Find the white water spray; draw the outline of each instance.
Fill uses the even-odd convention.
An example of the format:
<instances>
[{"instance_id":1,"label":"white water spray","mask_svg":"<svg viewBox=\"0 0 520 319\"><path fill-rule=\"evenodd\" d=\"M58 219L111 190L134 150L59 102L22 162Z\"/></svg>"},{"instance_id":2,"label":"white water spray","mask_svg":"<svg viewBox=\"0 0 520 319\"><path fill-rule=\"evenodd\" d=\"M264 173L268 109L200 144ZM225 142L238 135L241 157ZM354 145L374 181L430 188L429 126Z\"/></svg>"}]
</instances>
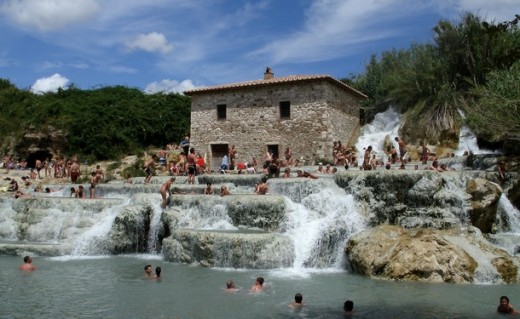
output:
<instances>
[{"instance_id":1,"label":"white water spray","mask_svg":"<svg viewBox=\"0 0 520 319\"><path fill-rule=\"evenodd\" d=\"M372 145L374 154L384 154L383 143L386 136L390 135L393 144L395 136L398 136L398 131L401 124L402 115L391 105L386 111L376 114L372 122L363 126L361 134L356 144L356 148L358 152L362 152L362 149Z\"/></svg>"},{"instance_id":2,"label":"white water spray","mask_svg":"<svg viewBox=\"0 0 520 319\"><path fill-rule=\"evenodd\" d=\"M365 222L362 216L357 212L352 195L346 195L344 191L337 188L326 188L318 193L310 195L302 200L302 204L295 203L286 197L287 219L282 232L293 240L295 247L295 257L293 268L297 269L308 268L314 268L341 267L344 262L344 254L343 249L346 242L351 235L365 229Z\"/></svg>"}]
</instances>

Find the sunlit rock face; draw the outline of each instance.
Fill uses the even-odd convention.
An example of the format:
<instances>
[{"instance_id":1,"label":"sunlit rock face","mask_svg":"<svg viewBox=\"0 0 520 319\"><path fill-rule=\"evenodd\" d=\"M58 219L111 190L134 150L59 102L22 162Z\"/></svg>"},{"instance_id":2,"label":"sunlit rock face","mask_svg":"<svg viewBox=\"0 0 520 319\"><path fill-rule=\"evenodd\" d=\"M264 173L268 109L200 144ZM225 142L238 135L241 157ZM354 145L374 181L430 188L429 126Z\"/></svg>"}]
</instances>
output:
<instances>
[{"instance_id":1,"label":"sunlit rock face","mask_svg":"<svg viewBox=\"0 0 520 319\"><path fill-rule=\"evenodd\" d=\"M258 232L226 231L215 231L184 229L177 229L171 237L163 240L163 251L164 257L167 261L190 263L197 262L205 266L263 269L290 267L294 259L294 250L293 243L289 238L271 233Z\"/></svg>"},{"instance_id":2,"label":"sunlit rock face","mask_svg":"<svg viewBox=\"0 0 520 319\"><path fill-rule=\"evenodd\" d=\"M466 190L471 196L471 208L469 212L471 223L485 233L490 233L495 231L493 228L497 218L497 208L498 202L502 193L502 190L500 186L487 180L480 178L468 180L466 186Z\"/></svg>"},{"instance_id":3,"label":"sunlit rock face","mask_svg":"<svg viewBox=\"0 0 520 319\"><path fill-rule=\"evenodd\" d=\"M502 192L501 188L494 184L478 177L480 173L464 172L446 172L440 173L431 171L391 170L376 170L378 171L341 173L336 175L336 182L355 197L360 209L368 215L371 225L378 225L384 223L398 225L408 228L416 227L442 229L458 226L464 226L472 223L486 233L490 232L496 217L496 205Z\"/></svg>"},{"instance_id":4,"label":"sunlit rock face","mask_svg":"<svg viewBox=\"0 0 520 319\"><path fill-rule=\"evenodd\" d=\"M382 225L352 236L349 240L345 250L352 268L356 272L372 277L396 280L413 280L433 282L471 283L476 281L483 282L518 282L518 259L514 259L504 251L495 247L485 240L476 228L471 228L466 231L462 231L458 229L444 230L422 229L406 229L398 226Z\"/></svg>"}]
</instances>

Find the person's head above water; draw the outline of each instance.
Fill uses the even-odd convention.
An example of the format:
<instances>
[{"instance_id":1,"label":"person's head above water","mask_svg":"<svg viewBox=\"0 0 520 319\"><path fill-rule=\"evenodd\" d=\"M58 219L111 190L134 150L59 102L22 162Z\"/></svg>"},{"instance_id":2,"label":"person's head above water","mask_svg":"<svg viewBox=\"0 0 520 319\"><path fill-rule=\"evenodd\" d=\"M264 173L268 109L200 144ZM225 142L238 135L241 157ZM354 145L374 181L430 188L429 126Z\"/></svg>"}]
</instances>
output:
<instances>
[{"instance_id":1,"label":"person's head above water","mask_svg":"<svg viewBox=\"0 0 520 319\"><path fill-rule=\"evenodd\" d=\"M353 301L349 300L346 300L344 304L344 311L347 312L351 312L353 309L354 304Z\"/></svg>"}]
</instances>

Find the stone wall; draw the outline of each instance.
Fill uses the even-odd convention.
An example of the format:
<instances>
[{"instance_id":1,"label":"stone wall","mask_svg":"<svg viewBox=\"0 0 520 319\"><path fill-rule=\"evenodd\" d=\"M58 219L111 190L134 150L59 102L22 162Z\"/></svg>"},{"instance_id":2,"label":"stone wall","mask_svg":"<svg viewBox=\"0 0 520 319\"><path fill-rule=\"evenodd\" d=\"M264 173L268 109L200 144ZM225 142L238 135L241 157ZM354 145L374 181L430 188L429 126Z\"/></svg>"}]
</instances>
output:
<instances>
[{"instance_id":1,"label":"stone wall","mask_svg":"<svg viewBox=\"0 0 520 319\"><path fill-rule=\"evenodd\" d=\"M308 165L319 158L330 158L332 153L332 142L336 140L349 141L356 137L359 126L359 111L358 98L323 79L319 81L305 81L288 84L245 88L241 90L210 92L192 95L191 132L191 145L199 152L206 153L208 162L212 162L211 144L224 144L235 145L237 149L237 162L251 161L254 156L260 164L269 144L278 145L279 153L282 158L286 147L291 147L295 158L305 158ZM291 101L291 119L280 119L279 106L280 101ZM227 120L217 120L217 108L218 104L225 104L227 108ZM211 167L215 170L219 167Z\"/></svg>"}]
</instances>

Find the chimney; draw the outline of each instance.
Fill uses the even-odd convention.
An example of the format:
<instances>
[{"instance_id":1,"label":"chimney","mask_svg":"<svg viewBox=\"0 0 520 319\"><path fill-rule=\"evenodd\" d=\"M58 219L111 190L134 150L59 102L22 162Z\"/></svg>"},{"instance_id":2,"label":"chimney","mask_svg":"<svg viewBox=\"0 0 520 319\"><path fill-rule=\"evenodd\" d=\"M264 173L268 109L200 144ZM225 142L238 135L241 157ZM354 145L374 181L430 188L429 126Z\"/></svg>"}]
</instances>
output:
<instances>
[{"instance_id":1,"label":"chimney","mask_svg":"<svg viewBox=\"0 0 520 319\"><path fill-rule=\"evenodd\" d=\"M272 73L272 69L269 67L267 67L265 72L264 75L264 80L268 80L273 78L274 77L274 73Z\"/></svg>"}]
</instances>

